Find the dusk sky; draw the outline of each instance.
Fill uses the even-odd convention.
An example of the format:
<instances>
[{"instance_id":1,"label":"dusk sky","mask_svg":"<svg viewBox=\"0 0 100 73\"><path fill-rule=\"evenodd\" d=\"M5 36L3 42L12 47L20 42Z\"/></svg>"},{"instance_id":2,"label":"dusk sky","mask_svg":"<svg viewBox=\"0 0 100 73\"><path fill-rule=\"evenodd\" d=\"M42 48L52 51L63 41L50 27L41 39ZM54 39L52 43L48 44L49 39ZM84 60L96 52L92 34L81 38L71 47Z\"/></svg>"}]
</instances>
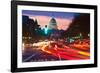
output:
<instances>
[{"instance_id":1,"label":"dusk sky","mask_svg":"<svg viewBox=\"0 0 100 73\"><path fill-rule=\"evenodd\" d=\"M38 22L41 28L44 28L46 24L47 25L48 25L50 21L51 18L55 18L57 22L58 29L66 30L72 22L72 21L76 15L80 15L77 13L73 13L69 12L71 13L67 12L54 12L48 11L50 12L46 11L39 11L27 10L23 10L22 13L22 15L26 15L29 16L30 19L37 19Z\"/></svg>"}]
</instances>

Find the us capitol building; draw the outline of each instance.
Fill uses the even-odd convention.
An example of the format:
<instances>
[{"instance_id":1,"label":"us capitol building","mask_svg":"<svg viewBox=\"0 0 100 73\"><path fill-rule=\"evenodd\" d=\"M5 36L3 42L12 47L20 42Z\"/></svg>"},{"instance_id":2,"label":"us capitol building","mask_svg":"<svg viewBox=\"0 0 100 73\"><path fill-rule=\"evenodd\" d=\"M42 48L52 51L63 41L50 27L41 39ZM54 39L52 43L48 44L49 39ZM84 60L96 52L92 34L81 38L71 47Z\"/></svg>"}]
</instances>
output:
<instances>
[{"instance_id":1,"label":"us capitol building","mask_svg":"<svg viewBox=\"0 0 100 73\"><path fill-rule=\"evenodd\" d=\"M49 38L56 38L60 37L60 30L58 30L58 28L57 23L55 18L51 18L51 19L48 25L47 25L44 27L48 29L47 34L49 36L51 37Z\"/></svg>"},{"instance_id":2,"label":"us capitol building","mask_svg":"<svg viewBox=\"0 0 100 73\"><path fill-rule=\"evenodd\" d=\"M57 23L55 19L53 18L52 18L49 23L47 27L47 28L51 30L55 29L55 30L59 29L57 27Z\"/></svg>"}]
</instances>

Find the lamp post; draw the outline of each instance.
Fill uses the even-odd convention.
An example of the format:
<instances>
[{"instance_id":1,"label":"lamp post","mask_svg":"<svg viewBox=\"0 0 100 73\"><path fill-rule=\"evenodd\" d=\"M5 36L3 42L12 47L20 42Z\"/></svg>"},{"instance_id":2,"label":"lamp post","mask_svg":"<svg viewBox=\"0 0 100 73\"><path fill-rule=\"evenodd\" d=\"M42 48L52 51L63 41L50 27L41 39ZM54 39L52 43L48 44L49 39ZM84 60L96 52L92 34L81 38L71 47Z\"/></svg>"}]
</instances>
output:
<instances>
[{"instance_id":1,"label":"lamp post","mask_svg":"<svg viewBox=\"0 0 100 73\"><path fill-rule=\"evenodd\" d=\"M48 33L48 29L46 24L44 30L45 35L49 34Z\"/></svg>"}]
</instances>

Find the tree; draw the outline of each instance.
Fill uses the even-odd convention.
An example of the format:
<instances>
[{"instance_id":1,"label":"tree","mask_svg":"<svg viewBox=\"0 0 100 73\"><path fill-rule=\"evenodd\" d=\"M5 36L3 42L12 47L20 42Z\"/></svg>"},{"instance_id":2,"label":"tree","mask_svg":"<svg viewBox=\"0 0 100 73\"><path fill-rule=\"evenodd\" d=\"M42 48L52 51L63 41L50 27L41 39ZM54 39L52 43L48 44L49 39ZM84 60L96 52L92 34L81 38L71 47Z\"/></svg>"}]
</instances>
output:
<instances>
[{"instance_id":1,"label":"tree","mask_svg":"<svg viewBox=\"0 0 100 73\"><path fill-rule=\"evenodd\" d=\"M84 14L86 13L82 14L84 13L81 14L80 12L80 15L75 17L72 23L67 31L67 34L70 36L75 36L79 34L79 33L83 33L81 34L85 37L87 37L87 34L90 33L90 14Z\"/></svg>"},{"instance_id":2,"label":"tree","mask_svg":"<svg viewBox=\"0 0 100 73\"><path fill-rule=\"evenodd\" d=\"M24 16L23 14L22 19L22 28L23 36L28 37L32 37L34 39L32 40L37 40L39 37L39 33L41 32L38 32L42 29L39 27L38 21L37 23L37 19L34 20L29 18L28 16Z\"/></svg>"}]
</instances>

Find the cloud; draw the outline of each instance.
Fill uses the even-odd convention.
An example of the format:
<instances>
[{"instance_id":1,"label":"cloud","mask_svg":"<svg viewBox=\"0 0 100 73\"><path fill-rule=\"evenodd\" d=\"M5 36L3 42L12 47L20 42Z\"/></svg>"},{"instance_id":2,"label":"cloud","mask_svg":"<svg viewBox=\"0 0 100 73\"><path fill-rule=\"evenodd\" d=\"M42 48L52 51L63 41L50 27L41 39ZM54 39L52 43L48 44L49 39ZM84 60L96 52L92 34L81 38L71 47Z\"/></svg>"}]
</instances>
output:
<instances>
[{"instance_id":1,"label":"cloud","mask_svg":"<svg viewBox=\"0 0 100 73\"><path fill-rule=\"evenodd\" d=\"M56 18L57 23L58 27L58 29L66 30L72 22L72 20L70 19L68 19Z\"/></svg>"}]
</instances>

